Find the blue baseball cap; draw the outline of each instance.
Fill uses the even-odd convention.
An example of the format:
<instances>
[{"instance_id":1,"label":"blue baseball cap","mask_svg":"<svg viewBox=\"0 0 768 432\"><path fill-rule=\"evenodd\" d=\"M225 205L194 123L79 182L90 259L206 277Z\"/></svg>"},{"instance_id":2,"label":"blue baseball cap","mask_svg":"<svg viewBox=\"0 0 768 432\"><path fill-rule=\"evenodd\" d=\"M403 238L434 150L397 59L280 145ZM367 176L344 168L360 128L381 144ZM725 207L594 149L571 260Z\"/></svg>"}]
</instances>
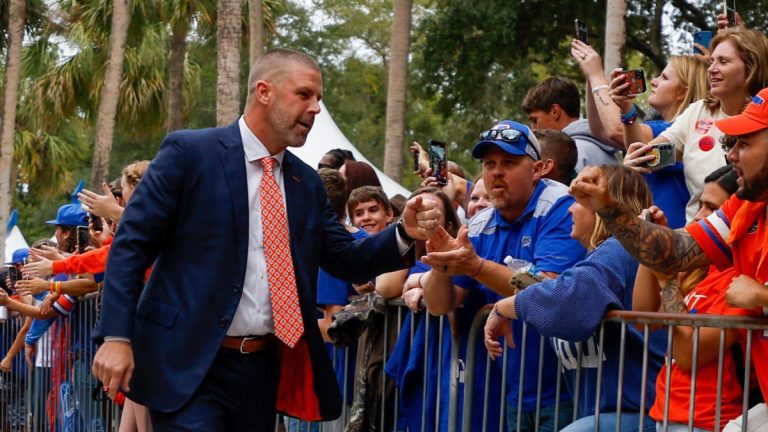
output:
<instances>
[{"instance_id":1,"label":"blue baseball cap","mask_svg":"<svg viewBox=\"0 0 768 432\"><path fill-rule=\"evenodd\" d=\"M47 221L46 224L54 225L73 226L82 226L87 225L88 214L83 210L80 204L66 204L61 206L58 210L56 219Z\"/></svg>"},{"instance_id":2,"label":"blue baseball cap","mask_svg":"<svg viewBox=\"0 0 768 432\"><path fill-rule=\"evenodd\" d=\"M541 160L541 148L539 142L529 127L517 122L509 120L505 120L497 123L490 129L480 134L480 141L472 148L472 156L477 159L482 159L486 151L492 146L496 146L508 154L524 156L529 156L536 161Z\"/></svg>"},{"instance_id":3,"label":"blue baseball cap","mask_svg":"<svg viewBox=\"0 0 768 432\"><path fill-rule=\"evenodd\" d=\"M14 251L10 262L5 263L6 265L19 264L23 264L29 256L29 248L21 248Z\"/></svg>"}]
</instances>

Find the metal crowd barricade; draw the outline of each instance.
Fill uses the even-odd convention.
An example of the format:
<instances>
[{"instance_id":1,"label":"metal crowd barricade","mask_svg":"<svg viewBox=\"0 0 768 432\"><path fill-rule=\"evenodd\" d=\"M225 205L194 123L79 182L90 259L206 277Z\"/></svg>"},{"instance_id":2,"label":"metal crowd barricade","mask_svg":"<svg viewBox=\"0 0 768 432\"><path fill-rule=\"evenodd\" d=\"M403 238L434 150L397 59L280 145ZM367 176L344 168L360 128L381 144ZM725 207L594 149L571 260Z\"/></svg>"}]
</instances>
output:
<instances>
[{"instance_id":1,"label":"metal crowd barricade","mask_svg":"<svg viewBox=\"0 0 768 432\"><path fill-rule=\"evenodd\" d=\"M56 316L51 326L36 344L37 352L32 358L32 367L26 363L24 347L13 359L10 372L0 373L0 422L2 431L37 431L89 432L118 431L120 419L120 408L105 396L100 385L91 373L91 367L96 348L90 337L97 315L97 292L80 297L69 317ZM7 353L23 324L26 317L15 314L0 324L3 355Z\"/></svg>"}]
</instances>

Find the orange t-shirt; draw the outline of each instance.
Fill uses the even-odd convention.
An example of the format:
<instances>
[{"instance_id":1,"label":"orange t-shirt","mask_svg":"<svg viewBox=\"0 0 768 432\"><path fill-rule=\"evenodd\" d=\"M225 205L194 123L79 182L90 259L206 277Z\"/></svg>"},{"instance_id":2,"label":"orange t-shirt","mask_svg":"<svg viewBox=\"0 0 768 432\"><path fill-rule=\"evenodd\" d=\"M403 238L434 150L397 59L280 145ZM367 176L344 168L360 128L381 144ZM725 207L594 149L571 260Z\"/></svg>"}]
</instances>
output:
<instances>
[{"instance_id":1,"label":"orange t-shirt","mask_svg":"<svg viewBox=\"0 0 768 432\"><path fill-rule=\"evenodd\" d=\"M721 208L705 219L687 226L686 228L714 265L723 270L730 266L734 267L735 275L746 275L764 284L768 282L768 262L765 258L768 253L768 230L766 226L766 211L768 203L746 201L732 196ZM768 401L768 360L768 331L754 330L752 334L752 360L763 397ZM747 314L753 316L768 316L768 308L756 308L748 311Z\"/></svg>"},{"instance_id":2,"label":"orange t-shirt","mask_svg":"<svg viewBox=\"0 0 768 432\"><path fill-rule=\"evenodd\" d=\"M685 298L688 313L730 315L744 315L746 311L742 309L726 307L725 296L728 285L735 275L733 267L721 272L711 266L708 274ZM718 362L714 361L698 367L697 372L694 411L694 427L709 430L714 430L717 396L717 380ZM742 414L742 391L730 350L726 350L724 357L721 402L721 412L720 431L728 422ZM691 373L680 370L673 361L671 369L669 404L669 421L687 424L689 419L691 378ZM663 421L666 390L666 365L660 370L656 383L656 400L648 415L655 420Z\"/></svg>"}]
</instances>

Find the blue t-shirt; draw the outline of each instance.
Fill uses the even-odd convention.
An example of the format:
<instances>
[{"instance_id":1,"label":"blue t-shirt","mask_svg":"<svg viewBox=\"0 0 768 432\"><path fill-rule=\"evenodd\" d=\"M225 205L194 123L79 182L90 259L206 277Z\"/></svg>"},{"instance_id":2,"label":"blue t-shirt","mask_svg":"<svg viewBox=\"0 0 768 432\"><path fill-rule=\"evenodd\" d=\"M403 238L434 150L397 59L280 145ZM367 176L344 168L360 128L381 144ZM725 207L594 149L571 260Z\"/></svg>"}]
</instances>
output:
<instances>
[{"instance_id":1,"label":"blue t-shirt","mask_svg":"<svg viewBox=\"0 0 768 432\"><path fill-rule=\"evenodd\" d=\"M337 381L342 394L342 398L348 403L352 402L354 395L354 382L357 348L357 343L345 348L337 348L332 344L326 342L326 346L333 365ZM331 305L346 306L349 302L349 296L358 294L349 282L333 277L322 269L318 271L317 294L317 304L326 306ZM351 235L358 240L369 236L363 229L359 229Z\"/></svg>"},{"instance_id":2,"label":"blue t-shirt","mask_svg":"<svg viewBox=\"0 0 768 432\"><path fill-rule=\"evenodd\" d=\"M634 282L638 265L615 238L610 237L589 255L585 260L553 279L528 287L517 295L515 305L517 317L527 323L549 338L563 364L565 380L570 392L574 396L578 367L578 342L582 342L581 381L579 391L579 417L594 414L599 349L598 345L600 325L606 313L611 310L631 310ZM662 331L650 333L647 380L642 382L643 334L634 326L628 324L626 333L622 401L622 412L639 412L642 385L646 388L645 409L649 409L655 399L655 381L664 359L667 333ZM616 411L620 371L621 327L620 323L606 323L603 348L600 412Z\"/></svg>"},{"instance_id":3,"label":"blue t-shirt","mask_svg":"<svg viewBox=\"0 0 768 432\"><path fill-rule=\"evenodd\" d=\"M525 209L519 218L511 223L504 220L495 208L487 208L475 215L469 222L469 237L478 255L488 260L501 264L507 255L531 262L541 271L561 273L584 258L585 250L578 242L570 237L572 222L568 209L575 201L567 192L566 186L554 181L542 179L537 184ZM536 407L540 336L535 329L528 327L526 341L522 410L526 412L534 411ZM555 404L557 369L557 358L549 345L545 343L544 352L541 406L546 407ZM521 360L520 349L508 351L506 388L508 406L517 407ZM469 290L479 290L485 294L488 303L493 303L501 298L498 294L468 276L456 277L456 285ZM522 346L523 323L516 319L513 323L513 339L518 347ZM501 369L501 362L499 358L494 365Z\"/></svg>"},{"instance_id":4,"label":"blue t-shirt","mask_svg":"<svg viewBox=\"0 0 768 432\"><path fill-rule=\"evenodd\" d=\"M643 174L651 192L654 204L664 211L669 223L670 228L676 229L686 225L686 205L690 199L690 194L686 186L683 168L683 164L678 161L674 165L663 168L650 174ZM645 124L651 127L654 139L673 123L666 122L662 120L646 121Z\"/></svg>"}]
</instances>

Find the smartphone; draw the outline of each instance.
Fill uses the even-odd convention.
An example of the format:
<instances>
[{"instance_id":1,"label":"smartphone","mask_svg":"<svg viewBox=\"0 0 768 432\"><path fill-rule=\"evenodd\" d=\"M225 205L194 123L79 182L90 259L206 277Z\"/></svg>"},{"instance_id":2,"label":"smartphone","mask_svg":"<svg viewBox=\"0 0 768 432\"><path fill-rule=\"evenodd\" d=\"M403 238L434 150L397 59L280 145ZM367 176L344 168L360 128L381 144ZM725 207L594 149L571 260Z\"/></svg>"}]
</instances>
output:
<instances>
[{"instance_id":1,"label":"smartphone","mask_svg":"<svg viewBox=\"0 0 768 432\"><path fill-rule=\"evenodd\" d=\"M428 154L429 154L430 166L432 170L432 174L440 185L446 185L448 177L447 169L446 146L445 142L434 140L430 140Z\"/></svg>"},{"instance_id":2,"label":"smartphone","mask_svg":"<svg viewBox=\"0 0 768 432\"><path fill-rule=\"evenodd\" d=\"M736 20L735 16L736 12L735 0L723 0L723 11L727 17L728 27L736 27Z\"/></svg>"},{"instance_id":3,"label":"smartphone","mask_svg":"<svg viewBox=\"0 0 768 432\"><path fill-rule=\"evenodd\" d=\"M587 37L588 33L586 24L579 19L574 19L575 27L575 38L581 41L587 45Z\"/></svg>"},{"instance_id":4,"label":"smartphone","mask_svg":"<svg viewBox=\"0 0 768 432\"><path fill-rule=\"evenodd\" d=\"M625 75L625 82L630 84L629 86L625 93L625 94L630 95L634 95L646 92L646 83L644 73L642 69L634 69L632 70L622 71Z\"/></svg>"},{"instance_id":5,"label":"smartphone","mask_svg":"<svg viewBox=\"0 0 768 432\"><path fill-rule=\"evenodd\" d=\"M418 174L420 170L419 159L420 154L418 150L414 151L412 151L413 163L413 171Z\"/></svg>"},{"instance_id":6,"label":"smartphone","mask_svg":"<svg viewBox=\"0 0 768 432\"><path fill-rule=\"evenodd\" d=\"M666 142L655 144L649 153L655 156L655 158L643 165L649 169L655 171L668 166L674 165L676 161L675 150L674 143Z\"/></svg>"},{"instance_id":7,"label":"smartphone","mask_svg":"<svg viewBox=\"0 0 768 432\"><path fill-rule=\"evenodd\" d=\"M99 232L103 231L103 226L101 217L99 217L93 214L94 213L89 213L89 220L93 227L94 231Z\"/></svg>"},{"instance_id":8,"label":"smartphone","mask_svg":"<svg viewBox=\"0 0 768 432\"><path fill-rule=\"evenodd\" d=\"M713 32L709 31L699 31L693 33L693 40L694 44L698 44L703 46L709 48L711 40L713 36ZM703 54L703 52L699 49L694 46L693 50L694 54Z\"/></svg>"},{"instance_id":9,"label":"smartphone","mask_svg":"<svg viewBox=\"0 0 768 432\"><path fill-rule=\"evenodd\" d=\"M22 274L18 267L14 265L7 266L8 272L8 277L10 281L10 285L9 289L12 291L15 291L16 282L22 279Z\"/></svg>"},{"instance_id":10,"label":"smartphone","mask_svg":"<svg viewBox=\"0 0 768 432\"><path fill-rule=\"evenodd\" d=\"M76 244L78 253L83 253L90 243L90 237L89 230L87 226L77 226L76 230Z\"/></svg>"}]
</instances>

